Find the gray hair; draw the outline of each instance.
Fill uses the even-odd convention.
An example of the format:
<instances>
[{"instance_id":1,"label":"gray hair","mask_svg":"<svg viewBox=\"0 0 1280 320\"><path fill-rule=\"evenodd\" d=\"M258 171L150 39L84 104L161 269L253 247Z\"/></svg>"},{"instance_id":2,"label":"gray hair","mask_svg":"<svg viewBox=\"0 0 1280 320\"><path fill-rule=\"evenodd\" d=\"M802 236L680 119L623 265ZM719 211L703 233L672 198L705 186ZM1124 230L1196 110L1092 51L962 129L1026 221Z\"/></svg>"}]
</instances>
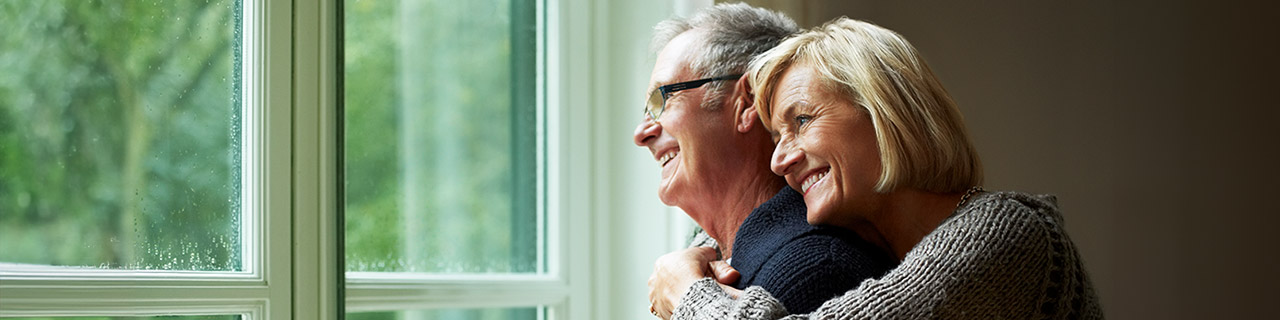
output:
<instances>
[{"instance_id":1,"label":"gray hair","mask_svg":"<svg viewBox=\"0 0 1280 320\"><path fill-rule=\"evenodd\" d=\"M751 59L757 55L775 46L785 38L799 31L797 24L791 19L780 13L766 9L753 7L742 3L722 4L702 10L689 19L675 18L660 22L654 28L655 33L651 45L652 50L659 51L678 35L695 29L706 32L707 36L702 48L691 61L690 70L700 77L714 77L744 73ZM702 108L717 109L727 92L725 85L732 82L717 81L707 84L707 99L703 100Z\"/></svg>"}]
</instances>

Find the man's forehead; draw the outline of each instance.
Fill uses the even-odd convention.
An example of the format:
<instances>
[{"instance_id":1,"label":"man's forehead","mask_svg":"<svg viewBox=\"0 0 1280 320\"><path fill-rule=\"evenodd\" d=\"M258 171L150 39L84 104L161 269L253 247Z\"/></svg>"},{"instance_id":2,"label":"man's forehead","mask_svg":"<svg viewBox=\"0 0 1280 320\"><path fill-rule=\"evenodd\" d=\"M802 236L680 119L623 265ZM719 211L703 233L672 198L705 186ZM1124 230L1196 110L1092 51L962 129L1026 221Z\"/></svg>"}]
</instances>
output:
<instances>
[{"instance_id":1,"label":"man's forehead","mask_svg":"<svg viewBox=\"0 0 1280 320\"><path fill-rule=\"evenodd\" d=\"M696 52L702 49L703 31L699 29L693 29L678 35L668 42L659 53L652 73L651 86L663 85L673 82L677 79L690 73Z\"/></svg>"}]
</instances>

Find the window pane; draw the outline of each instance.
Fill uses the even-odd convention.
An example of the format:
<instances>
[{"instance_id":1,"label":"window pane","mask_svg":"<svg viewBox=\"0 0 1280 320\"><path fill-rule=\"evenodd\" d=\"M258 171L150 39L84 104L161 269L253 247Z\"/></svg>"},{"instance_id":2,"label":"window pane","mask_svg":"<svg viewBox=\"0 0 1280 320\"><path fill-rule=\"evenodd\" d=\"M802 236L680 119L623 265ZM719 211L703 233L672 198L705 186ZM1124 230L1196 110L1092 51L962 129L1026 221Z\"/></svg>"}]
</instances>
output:
<instances>
[{"instance_id":1,"label":"window pane","mask_svg":"<svg viewBox=\"0 0 1280 320\"><path fill-rule=\"evenodd\" d=\"M539 308L535 307L527 308L493 309L438 309L380 312L373 312L351 313L346 314L346 320L534 320L538 319Z\"/></svg>"},{"instance_id":2,"label":"window pane","mask_svg":"<svg viewBox=\"0 0 1280 320\"><path fill-rule=\"evenodd\" d=\"M168 1L36 1L0 0L0 71L0 192L0 268L46 265L130 269L226 271L242 269L240 246L240 123L237 24L240 4L232 0Z\"/></svg>"},{"instance_id":3,"label":"window pane","mask_svg":"<svg viewBox=\"0 0 1280 320\"><path fill-rule=\"evenodd\" d=\"M522 273L539 271L538 246L537 152L536 33L534 1L490 0L462 1L428 0L377 1L346 0L344 16L345 27L344 118L346 257L348 271L399 271L445 273Z\"/></svg>"},{"instance_id":4,"label":"window pane","mask_svg":"<svg viewBox=\"0 0 1280 320\"><path fill-rule=\"evenodd\" d=\"M26 318L14 318L14 320L154 320L238 320L244 318L239 315L203 315L201 316L162 316L140 317L48 317Z\"/></svg>"}]
</instances>

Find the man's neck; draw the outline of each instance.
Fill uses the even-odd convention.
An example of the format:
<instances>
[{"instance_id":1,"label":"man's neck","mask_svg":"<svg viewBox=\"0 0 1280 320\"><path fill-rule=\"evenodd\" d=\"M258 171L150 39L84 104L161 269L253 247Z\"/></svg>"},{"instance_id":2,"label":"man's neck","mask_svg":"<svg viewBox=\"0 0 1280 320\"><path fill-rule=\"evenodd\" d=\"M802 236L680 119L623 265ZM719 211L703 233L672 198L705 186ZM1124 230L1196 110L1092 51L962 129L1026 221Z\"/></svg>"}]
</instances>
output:
<instances>
[{"instance_id":1,"label":"man's neck","mask_svg":"<svg viewBox=\"0 0 1280 320\"><path fill-rule=\"evenodd\" d=\"M715 201L707 201L686 207L682 207L719 245L723 257L727 259L732 256L733 243L738 229L753 210L768 201L782 188L787 186L783 180L773 175L761 175L755 178L748 179L743 188L726 188L715 197Z\"/></svg>"}]
</instances>

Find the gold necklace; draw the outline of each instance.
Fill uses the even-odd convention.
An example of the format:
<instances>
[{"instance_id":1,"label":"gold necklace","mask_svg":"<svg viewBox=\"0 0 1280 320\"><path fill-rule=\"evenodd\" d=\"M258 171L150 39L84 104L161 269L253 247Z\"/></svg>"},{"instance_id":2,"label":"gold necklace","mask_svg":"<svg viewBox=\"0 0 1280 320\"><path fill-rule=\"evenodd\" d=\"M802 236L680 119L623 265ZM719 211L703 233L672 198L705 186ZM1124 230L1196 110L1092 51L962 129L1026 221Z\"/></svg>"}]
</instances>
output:
<instances>
[{"instance_id":1,"label":"gold necklace","mask_svg":"<svg viewBox=\"0 0 1280 320\"><path fill-rule=\"evenodd\" d=\"M979 192L984 192L983 188L980 186L973 186L964 194L956 206L956 211L971 198L975 194Z\"/></svg>"}]
</instances>

